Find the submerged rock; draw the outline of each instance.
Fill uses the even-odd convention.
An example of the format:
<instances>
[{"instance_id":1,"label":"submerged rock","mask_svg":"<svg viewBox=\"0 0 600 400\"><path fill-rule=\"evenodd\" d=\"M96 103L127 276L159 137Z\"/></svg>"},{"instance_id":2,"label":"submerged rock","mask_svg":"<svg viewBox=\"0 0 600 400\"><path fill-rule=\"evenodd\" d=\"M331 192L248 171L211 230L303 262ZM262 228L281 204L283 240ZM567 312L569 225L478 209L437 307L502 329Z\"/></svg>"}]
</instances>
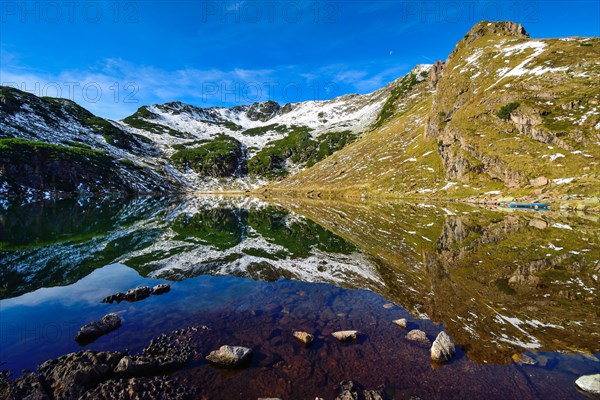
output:
<instances>
[{"instance_id":1,"label":"submerged rock","mask_svg":"<svg viewBox=\"0 0 600 400\"><path fill-rule=\"evenodd\" d=\"M394 324L402 328L407 328L407 320L403 318L402 319L398 319L393 321Z\"/></svg>"},{"instance_id":2,"label":"submerged rock","mask_svg":"<svg viewBox=\"0 0 600 400\"><path fill-rule=\"evenodd\" d=\"M531 357L525 354L513 354L512 358L514 362L515 362L521 365L535 365L539 362L537 361Z\"/></svg>"},{"instance_id":3,"label":"submerged rock","mask_svg":"<svg viewBox=\"0 0 600 400\"><path fill-rule=\"evenodd\" d=\"M88 343L107 333L117 329L121 326L122 320L117 314L112 313L106 315L99 321L95 321L85 325L86 326L81 327L76 335L75 340L81 343Z\"/></svg>"},{"instance_id":4,"label":"submerged rock","mask_svg":"<svg viewBox=\"0 0 600 400\"><path fill-rule=\"evenodd\" d=\"M172 358L168 357L162 360L158 359L154 359L144 356L124 356L119 362L115 369L115 373L127 376L141 376L151 374L165 373L171 370L181 367L185 364L185 359Z\"/></svg>"},{"instance_id":5,"label":"submerged rock","mask_svg":"<svg viewBox=\"0 0 600 400\"><path fill-rule=\"evenodd\" d=\"M438 334L431 348L431 359L435 361L444 362L449 360L456 354L455 346L448 334L444 330Z\"/></svg>"},{"instance_id":6,"label":"submerged rock","mask_svg":"<svg viewBox=\"0 0 600 400\"><path fill-rule=\"evenodd\" d=\"M152 289L152 294L154 295L158 295L169 292L171 288L169 284L161 284L154 286Z\"/></svg>"},{"instance_id":7,"label":"submerged rock","mask_svg":"<svg viewBox=\"0 0 600 400\"><path fill-rule=\"evenodd\" d=\"M359 384L352 381L342 381L338 390L338 394L334 400L382 400L384 399L382 390L366 390Z\"/></svg>"},{"instance_id":8,"label":"submerged rock","mask_svg":"<svg viewBox=\"0 0 600 400\"><path fill-rule=\"evenodd\" d=\"M427 337L426 333L423 331L418 329L414 329L414 330L409 331L406 337L408 340L415 341L420 343L429 345L430 341Z\"/></svg>"},{"instance_id":9,"label":"submerged rock","mask_svg":"<svg viewBox=\"0 0 600 400\"><path fill-rule=\"evenodd\" d=\"M314 342L314 335L301 331L295 331L293 334L295 338L301 342L306 346L311 346Z\"/></svg>"},{"instance_id":10,"label":"submerged rock","mask_svg":"<svg viewBox=\"0 0 600 400\"><path fill-rule=\"evenodd\" d=\"M577 387L584 391L588 393L600 395L600 374L595 374L593 375L588 375L582 376L575 381Z\"/></svg>"},{"instance_id":11,"label":"submerged rock","mask_svg":"<svg viewBox=\"0 0 600 400\"><path fill-rule=\"evenodd\" d=\"M211 352L205 359L212 363L227 367L237 367L242 365L251 359L252 354L252 350L249 348L238 346L223 345L217 350Z\"/></svg>"},{"instance_id":12,"label":"submerged rock","mask_svg":"<svg viewBox=\"0 0 600 400\"><path fill-rule=\"evenodd\" d=\"M181 400L190 400L198 398L196 386L183 384L176 378L168 376L159 376L156 377L121 379L110 380L85 393L86 394L79 399L84 400L111 400L116 399L123 400L158 399Z\"/></svg>"},{"instance_id":13,"label":"submerged rock","mask_svg":"<svg viewBox=\"0 0 600 400\"><path fill-rule=\"evenodd\" d=\"M348 330L346 331L341 331L333 332L332 335L335 338L339 341L345 343L355 342L361 334L358 331L354 330Z\"/></svg>"}]
</instances>

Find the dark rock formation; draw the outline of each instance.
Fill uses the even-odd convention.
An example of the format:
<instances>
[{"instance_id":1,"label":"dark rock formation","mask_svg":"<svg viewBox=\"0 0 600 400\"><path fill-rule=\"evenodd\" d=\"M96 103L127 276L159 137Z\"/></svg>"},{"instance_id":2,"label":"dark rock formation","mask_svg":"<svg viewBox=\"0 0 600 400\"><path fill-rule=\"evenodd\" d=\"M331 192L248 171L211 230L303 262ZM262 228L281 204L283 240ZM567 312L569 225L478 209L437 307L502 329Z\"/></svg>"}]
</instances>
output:
<instances>
[{"instance_id":1,"label":"dark rock formation","mask_svg":"<svg viewBox=\"0 0 600 400\"><path fill-rule=\"evenodd\" d=\"M151 292L151 290L149 286L141 286L136 288L128 290L125 294L125 300L132 302L134 301L138 301L146 298L150 296Z\"/></svg>"},{"instance_id":2,"label":"dark rock formation","mask_svg":"<svg viewBox=\"0 0 600 400\"><path fill-rule=\"evenodd\" d=\"M169 284L161 284L154 286L152 289L152 294L154 295L158 295L169 292L171 288Z\"/></svg>"},{"instance_id":3,"label":"dark rock formation","mask_svg":"<svg viewBox=\"0 0 600 400\"><path fill-rule=\"evenodd\" d=\"M122 320L117 314L112 313L104 316L101 320L92 322L80 328L74 339L81 344L86 344L91 342L103 335L117 329L121 326Z\"/></svg>"},{"instance_id":4,"label":"dark rock formation","mask_svg":"<svg viewBox=\"0 0 600 400\"><path fill-rule=\"evenodd\" d=\"M261 103L255 103L250 106L246 114L250 120L255 121L261 120L259 121L265 122L271 119L277 115L281 108L281 107L277 102L273 101L268 101Z\"/></svg>"},{"instance_id":5,"label":"dark rock formation","mask_svg":"<svg viewBox=\"0 0 600 400\"><path fill-rule=\"evenodd\" d=\"M38 369L39 377L44 382L44 386L49 389L51 395L55 400L68 399L78 399L88 390L107 380L114 376L114 369L120 360L125 354L121 352L107 352L83 351L82 352L72 353L61 357L57 359L44 362Z\"/></svg>"}]
</instances>

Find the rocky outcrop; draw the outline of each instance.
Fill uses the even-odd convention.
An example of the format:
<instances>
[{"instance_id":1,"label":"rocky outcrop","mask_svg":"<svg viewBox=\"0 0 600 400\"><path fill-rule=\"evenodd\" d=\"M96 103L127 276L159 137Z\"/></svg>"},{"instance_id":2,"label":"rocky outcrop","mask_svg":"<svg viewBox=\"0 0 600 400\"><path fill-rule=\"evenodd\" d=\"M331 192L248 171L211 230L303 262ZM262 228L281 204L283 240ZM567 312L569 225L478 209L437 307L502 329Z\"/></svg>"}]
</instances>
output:
<instances>
[{"instance_id":1,"label":"rocky outcrop","mask_svg":"<svg viewBox=\"0 0 600 400\"><path fill-rule=\"evenodd\" d=\"M434 87L436 86L442 75L442 74L445 64L442 60L437 60L433 65L429 73L429 84Z\"/></svg>"},{"instance_id":2,"label":"rocky outcrop","mask_svg":"<svg viewBox=\"0 0 600 400\"><path fill-rule=\"evenodd\" d=\"M211 352L205 359L214 364L225 367L241 367L247 364L252 359L252 349L240 346L233 346L225 345L216 350Z\"/></svg>"},{"instance_id":3,"label":"rocky outcrop","mask_svg":"<svg viewBox=\"0 0 600 400\"><path fill-rule=\"evenodd\" d=\"M145 376L163 375L181 367L189 361L200 361L200 355L197 346L202 334L209 328L202 326L194 326L158 336L143 349L141 355L132 356L124 352L109 352L85 351L71 353L53 360L46 361L39 366L37 372L28 372L14 381L7 381L3 374L0 380L0 398L11 400L29 399L34 400L101 399L154 399L158 398L179 399L191 399L195 391L194 386L179 385L176 380L168 376L158 376L149 378ZM133 377L137 379L127 379Z\"/></svg>"},{"instance_id":4,"label":"rocky outcrop","mask_svg":"<svg viewBox=\"0 0 600 400\"><path fill-rule=\"evenodd\" d=\"M92 322L80 328L74 339L80 343L90 343L99 337L119 328L121 326L122 320L117 314L112 313L104 316L101 320Z\"/></svg>"},{"instance_id":5,"label":"rocky outcrop","mask_svg":"<svg viewBox=\"0 0 600 400\"><path fill-rule=\"evenodd\" d=\"M334 338L343 343L350 343L354 342L359 339L360 334L358 331L354 330L349 330L345 331L341 331L333 332L332 335Z\"/></svg>"},{"instance_id":6,"label":"rocky outcrop","mask_svg":"<svg viewBox=\"0 0 600 400\"><path fill-rule=\"evenodd\" d=\"M455 346L448 334L444 330L438 334L438 335L432 345L431 350L431 359L435 361L441 362L445 362L450 360L456 353Z\"/></svg>"},{"instance_id":7,"label":"rocky outcrop","mask_svg":"<svg viewBox=\"0 0 600 400\"><path fill-rule=\"evenodd\" d=\"M114 376L114 369L120 360L125 354L121 352L105 352L84 351L76 353L72 353L61 357L55 360L51 360L44 363L38 368L40 379L44 382L44 386L48 388L52 397L57 400L79 399L87 390L92 388Z\"/></svg>"},{"instance_id":8,"label":"rocky outcrop","mask_svg":"<svg viewBox=\"0 0 600 400\"><path fill-rule=\"evenodd\" d=\"M253 121L259 121L264 122L268 121L277 115L281 108L281 106L276 102L271 100L266 102L260 103L255 103L250 106L246 114L249 119Z\"/></svg>"},{"instance_id":9,"label":"rocky outcrop","mask_svg":"<svg viewBox=\"0 0 600 400\"><path fill-rule=\"evenodd\" d=\"M0 398L7 400L51 400L52 398L48 393L44 387L44 384L41 378L38 374L31 372L26 372L24 375L12 382L5 381L0 383Z\"/></svg>"}]
</instances>

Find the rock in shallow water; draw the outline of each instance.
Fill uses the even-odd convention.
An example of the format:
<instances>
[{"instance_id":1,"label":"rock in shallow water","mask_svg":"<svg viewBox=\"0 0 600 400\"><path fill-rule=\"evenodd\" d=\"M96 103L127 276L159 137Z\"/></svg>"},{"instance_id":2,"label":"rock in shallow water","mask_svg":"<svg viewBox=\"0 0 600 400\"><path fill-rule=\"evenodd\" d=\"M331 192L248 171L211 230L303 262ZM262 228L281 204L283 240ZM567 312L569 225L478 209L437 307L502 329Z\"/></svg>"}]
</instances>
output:
<instances>
[{"instance_id":1,"label":"rock in shallow water","mask_svg":"<svg viewBox=\"0 0 600 400\"><path fill-rule=\"evenodd\" d=\"M600 374L596 374L592 375L588 375L582 376L576 380L576 385L582 390L589 393L593 394L600 395Z\"/></svg>"},{"instance_id":2,"label":"rock in shallow water","mask_svg":"<svg viewBox=\"0 0 600 400\"><path fill-rule=\"evenodd\" d=\"M38 367L40 377L45 382L51 393L56 400L67 399L78 399L83 393L115 375L114 370L120 359L126 354L119 352L105 352L83 351L66 355L54 360L46 361Z\"/></svg>"},{"instance_id":3,"label":"rock in shallow water","mask_svg":"<svg viewBox=\"0 0 600 400\"><path fill-rule=\"evenodd\" d=\"M215 364L227 367L236 367L241 366L251 359L252 354L252 350L249 348L238 346L231 346L225 345L221 346L219 350L212 351L206 358L209 361Z\"/></svg>"},{"instance_id":4,"label":"rock in shallow water","mask_svg":"<svg viewBox=\"0 0 600 400\"><path fill-rule=\"evenodd\" d=\"M403 318L402 319L398 319L393 321L394 324L402 328L406 328L407 326L407 320Z\"/></svg>"},{"instance_id":5,"label":"rock in shallow water","mask_svg":"<svg viewBox=\"0 0 600 400\"><path fill-rule=\"evenodd\" d=\"M366 390L359 384L352 381L342 381L338 390L338 394L335 400L384 400L382 391L378 390Z\"/></svg>"},{"instance_id":6,"label":"rock in shallow water","mask_svg":"<svg viewBox=\"0 0 600 400\"><path fill-rule=\"evenodd\" d=\"M346 331L341 331L333 332L332 335L335 338L339 341L345 343L355 342L361 334L358 331L354 330L348 330Z\"/></svg>"},{"instance_id":7,"label":"rock in shallow water","mask_svg":"<svg viewBox=\"0 0 600 400\"><path fill-rule=\"evenodd\" d=\"M409 340L415 341L421 343L429 345L430 341L427 337L425 332L421 330L417 329L416 329L409 331L406 337Z\"/></svg>"},{"instance_id":8,"label":"rock in shallow water","mask_svg":"<svg viewBox=\"0 0 600 400\"><path fill-rule=\"evenodd\" d=\"M311 346L314 342L314 337L313 335L306 332L300 331L295 331L293 334L295 338L301 342L306 346Z\"/></svg>"},{"instance_id":9,"label":"rock in shallow water","mask_svg":"<svg viewBox=\"0 0 600 400\"><path fill-rule=\"evenodd\" d=\"M151 292L151 290L149 286L141 286L136 288L128 290L125 294L125 299L128 301L136 301L144 299L150 296Z\"/></svg>"},{"instance_id":10,"label":"rock in shallow water","mask_svg":"<svg viewBox=\"0 0 600 400\"><path fill-rule=\"evenodd\" d=\"M435 361L444 362L450 360L454 356L456 351L455 346L448 334L444 330L438 334L431 348L431 359Z\"/></svg>"},{"instance_id":11,"label":"rock in shallow water","mask_svg":"<svg viewBox=\"0 0 600 400\"><path fill-rule=\"evenodd\" d=\"M106 315L99 321L95 321L84 326L80 328L80 329L76 335L75 340L81 343L88 343L107 333L117 329L121 326L122 320L117 314L112 313Z\"/></svg>"},{"instance_id":12,"label":"rock in shallow water","mask_svg":"<svg viewBox=\"0 0 600 400\"><path fill-rule=\"evenodd\" d=\"M161 284L154 286L152 289L152 294L154 295L158 295L169 292L171 288L169 284Z\"/></svg>"}]
</instances>

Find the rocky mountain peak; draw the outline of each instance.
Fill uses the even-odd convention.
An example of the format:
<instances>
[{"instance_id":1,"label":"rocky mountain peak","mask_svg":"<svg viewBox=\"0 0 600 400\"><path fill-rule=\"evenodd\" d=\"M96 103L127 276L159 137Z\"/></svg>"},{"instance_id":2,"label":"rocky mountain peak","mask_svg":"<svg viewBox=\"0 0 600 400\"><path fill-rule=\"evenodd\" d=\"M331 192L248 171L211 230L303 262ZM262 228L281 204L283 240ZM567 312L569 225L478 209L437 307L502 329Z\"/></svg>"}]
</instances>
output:
<instances>
[{"instance_id":1,"label":"rocky mountain peak","mask_svg":"<svg viewBox=\"0 0 600 400\"><path fill-rule=\"evenodd\" d=\"M483 21L476 24L465 36L459 43L463 42L470 43L479 38L486 35L512 35L524 38L529 38L529 35L521 24L510 21L491 22Z\"/></svg>"},{"instance_id":2,"label":"rocky mountain peak","mask_svg":"<svg viewBox=\"0 0 600 400\"><path fill-rule=\"evenodd\" d=\"M281 108L281 106L276 101L268 100L270 101L253 103L249 108L246 114L249 119L253 121L258 121L265 122L271 119L277 115Z\"/></svg>"}]
</instances>

